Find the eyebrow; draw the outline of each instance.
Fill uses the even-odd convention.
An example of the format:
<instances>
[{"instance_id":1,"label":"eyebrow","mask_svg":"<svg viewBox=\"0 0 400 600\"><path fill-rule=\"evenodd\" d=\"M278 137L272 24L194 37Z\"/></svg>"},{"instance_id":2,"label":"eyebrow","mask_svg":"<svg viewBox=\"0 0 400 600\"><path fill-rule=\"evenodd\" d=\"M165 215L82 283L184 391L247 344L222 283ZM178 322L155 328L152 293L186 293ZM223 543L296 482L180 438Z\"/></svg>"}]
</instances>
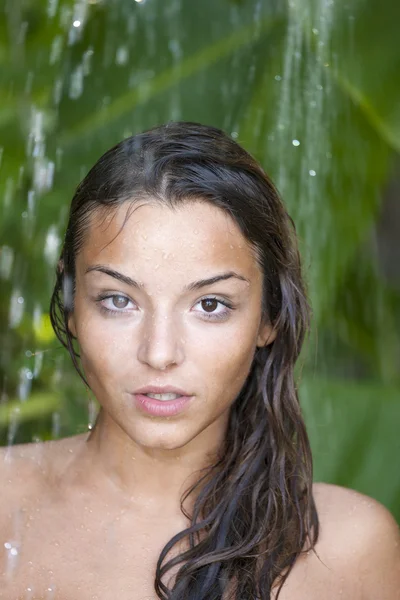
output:
<instances>
[{"instance_id":1,"label":"eyebrow","mask_svg":"<svg viewBox=\"0 0 400 600\"><path fill-rule=\"evenodd\" d=\"M198 280L184 286L183 291L186 292L197 290L206 286L209 286L217 282L229 279L234 278L250 283L249 279L233 271L229 271L224 273L218 274L210 278ZM85 274L96 271L106 274L129 286L142 290L145 290L144 285L136 281L132 278L119 272L104 265L93 265L86 269Z\"/></svg>"}]
</instances>

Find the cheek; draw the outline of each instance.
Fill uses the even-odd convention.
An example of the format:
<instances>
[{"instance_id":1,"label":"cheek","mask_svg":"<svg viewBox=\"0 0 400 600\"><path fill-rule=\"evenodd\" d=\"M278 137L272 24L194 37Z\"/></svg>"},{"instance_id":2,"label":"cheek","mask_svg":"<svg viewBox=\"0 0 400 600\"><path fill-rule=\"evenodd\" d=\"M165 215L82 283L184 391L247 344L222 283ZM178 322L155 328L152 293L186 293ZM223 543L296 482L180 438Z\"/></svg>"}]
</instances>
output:
<instances>
[{"instance_id":1,"label":"cheek","mask_svg":"<svg viewBox=\"0 0 400 600\"><path fill-rule=\"evenodd\" d=\"M201 359L199 356L198 368L200 376L203 374L207 379L209 388L208 391L211 397L218 400L218 404L226 407L236 398L243 386L250 370L256 345L255 339L251 336L240 339L236 336L232 338L228 337L212 351L209 350L207 354L203 353Z\"/></svg>"},{"instance_id":2,"label":"cheek","mask_svg":"<svg viewBox=\"0 0 400 600\"><path fill-rule=\"evenodd\" d=\"M129 349L129 338L126 332L119 332L117 336L114 328L111 323L92 315L82 315L79 321L78 337L82 363L87 377L101 380L110 379L118 379L127 360L134 360L134 356L132 352L132 344Z\"/></svg>"}]
</instances>

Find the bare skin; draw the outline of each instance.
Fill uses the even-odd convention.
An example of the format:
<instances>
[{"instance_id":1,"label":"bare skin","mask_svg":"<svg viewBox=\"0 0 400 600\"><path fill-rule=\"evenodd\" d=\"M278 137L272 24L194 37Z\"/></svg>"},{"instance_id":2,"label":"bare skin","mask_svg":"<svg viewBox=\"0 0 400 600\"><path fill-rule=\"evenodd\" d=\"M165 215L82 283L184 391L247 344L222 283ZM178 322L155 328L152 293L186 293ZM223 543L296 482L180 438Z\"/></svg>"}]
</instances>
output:
<instances>
[{"instance_id":1,"label":"bare skin","mask_svg":"<svg viewBox=\"0 0 400 600\"><path fill-rule=\"evenodd\" d=\"M165 544L188 524L180 511L179 500L183 491L194 481L196 472L216 457L225 433L230 406L245 382L256 348L272 342L277 333L261 319L262 275L244 237L230 218L215 208L197 202L175 211L146 203L131 215L120 233L128 206L123 206L114 214L94 220L77 261L77 283L74 312L68 325L78 339L85 375L102 409L91 433L42 444L25 444L1 450L0 473L2 492L0 570L0 600L156 600L153 583L157 558ZM321 536L316 548L320 560L312 553L299 558L278 600L332 600L400 600L399 540L397 527L389 512L378 502L348 489L315 483L315 497L321 521ZM147 384L179 386L195 397L183 412L170 418L149 416L134 403L132 392ZM186 284L233 270L245 279L230 278L196 290L183 291ZM224 313L224 305L213 306L211 312L226 314L220 321L208 321L204 298L228 299L235 308ZM135 279L145 287L139 290L106 274L88 269L100 264ZM100 310L100 304L115 312L113 316ZM107 294L110 298L99 300L98 294Z\"/></svg>"},{"instance_id":2,"label":"bare skin","mask_svg":"<svg viewBox=\"0 0 400 600\"><path fill-rule=\"evenodd\" d=\"M158 502L138 504L137 499L122 495L110 486L97 485L87 470L83 482L81 461L88 433L57 441L13 446L10 451L2 447L0 455L2 481L7 481L3 496L0 528L3 540L19 551L14 557L2 544L0 558L0 599L5 600L138 600L157 600L153 587L153 576L158 555L165 543L187 524L182 515L166 512L161 497ZM380 503L362 494L342 487L321 483L314 483L314 494L320 519L321 530L316 549L319 558L312 552L299 558L281 592L279 600L399 600L400 586L399 535L393 517Z\"/></svg>"}]
</instances>

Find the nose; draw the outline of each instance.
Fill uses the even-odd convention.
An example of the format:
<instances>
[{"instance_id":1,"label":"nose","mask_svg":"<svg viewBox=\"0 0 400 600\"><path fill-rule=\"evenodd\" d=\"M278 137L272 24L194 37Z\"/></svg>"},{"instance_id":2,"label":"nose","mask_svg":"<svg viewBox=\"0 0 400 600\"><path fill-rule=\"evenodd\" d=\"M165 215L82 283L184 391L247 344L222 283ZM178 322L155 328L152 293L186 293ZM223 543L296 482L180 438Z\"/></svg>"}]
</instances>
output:
<instances>
[{"instance_id":1,"label":"nose","mask_svg":"<svg viewBox=\"0 0 400 600\"><path fill-rule=\"evenodd\" d=\"M166 314L151 314L143 324L143 329L138 349L138 360L146 364L155 370L165 370L170 364L180 365L184 359L184 341L181 334L181 330L175 319L170 315Z\"/></svg>"}]
</instances>

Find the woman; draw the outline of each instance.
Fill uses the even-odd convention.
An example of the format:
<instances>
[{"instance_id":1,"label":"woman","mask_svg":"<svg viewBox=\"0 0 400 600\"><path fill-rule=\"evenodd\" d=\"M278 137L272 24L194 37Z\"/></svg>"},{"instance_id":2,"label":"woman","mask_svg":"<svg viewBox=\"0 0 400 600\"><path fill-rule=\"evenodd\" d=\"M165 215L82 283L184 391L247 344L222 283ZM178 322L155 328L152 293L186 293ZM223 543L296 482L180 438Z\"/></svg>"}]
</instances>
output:
<instances>
[{"instance_id":1,"label":"woman","mask_svg":"<svg viewBox=\"0 0 400 600\"><path fill-rule=\"evenodd\" d=\"M19 539L19 546L8 541L8 553L14 547L18 560L7 565L0 598L36 598L122 600L168 598L172 600L254 599L305 600L393 600L400 597L399 536L395 520L381 504L352 490L312 482L312 458L294 380L294 367L309 325L309 311L293 225L272 184L257 162L221 130L192 123L172 123L126 139L103 155L81 183L74 196L51 304L51 318L56 334L69 351L78 372L101 406L94 428L89 433L42 444L14 447L7 478L8 519L4 519L4 539ZM15 532L15 508L23 497L18 538Z\"/></svg>"}]
</instances>

